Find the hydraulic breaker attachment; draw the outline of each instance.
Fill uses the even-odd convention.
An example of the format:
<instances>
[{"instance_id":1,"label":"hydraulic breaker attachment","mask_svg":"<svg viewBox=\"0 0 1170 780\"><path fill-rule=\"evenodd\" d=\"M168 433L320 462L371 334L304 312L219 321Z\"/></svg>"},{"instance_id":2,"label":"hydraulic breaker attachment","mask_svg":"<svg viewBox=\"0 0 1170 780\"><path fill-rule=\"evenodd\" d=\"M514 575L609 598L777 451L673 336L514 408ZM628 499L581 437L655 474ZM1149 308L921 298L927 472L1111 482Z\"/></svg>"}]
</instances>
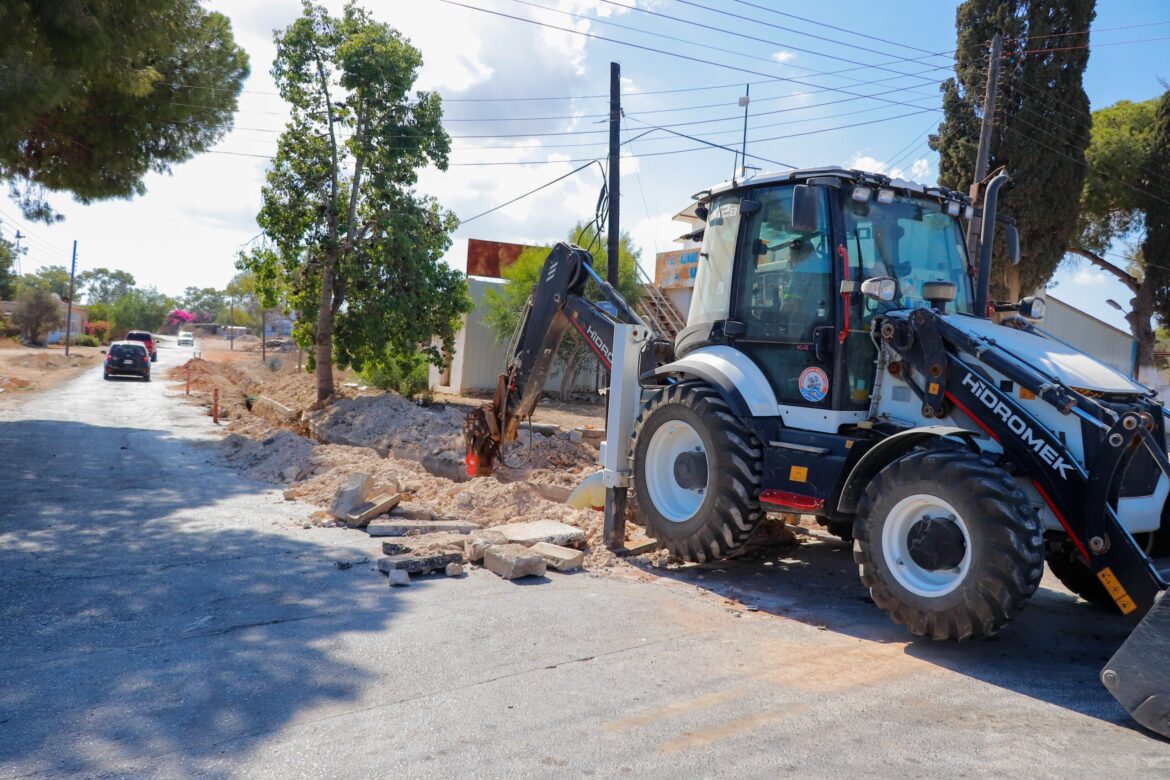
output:
<instances>
[{"instance_id":1,"label":"hydraulic breaker attachment","mask_svg":"<svg viewBox=\"0 0 1170 780\"><path fill-rule=\"evenodd\" d=\"M1166 598L1164 592L1131 634L1102 670L1101 679L1104 685L1130 715L1144 727L1164 737L1170 738L1170 598Z\"/></svg>"}]
</instances>

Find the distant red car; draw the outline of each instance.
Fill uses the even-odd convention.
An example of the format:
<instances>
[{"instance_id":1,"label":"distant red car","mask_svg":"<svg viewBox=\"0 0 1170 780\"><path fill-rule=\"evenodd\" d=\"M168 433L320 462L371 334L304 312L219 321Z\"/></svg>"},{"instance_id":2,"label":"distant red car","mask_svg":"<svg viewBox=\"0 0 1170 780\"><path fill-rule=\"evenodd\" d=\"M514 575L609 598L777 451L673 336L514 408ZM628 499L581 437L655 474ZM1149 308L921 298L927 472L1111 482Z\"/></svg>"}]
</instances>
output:
<instances>
[{"instance_id":1,"label":"distant red car","mask_svg":"<svg viewBox=\"0 0 1170 780\"><path fill-rule=\"evenodd\" d=\"M157 361L157 352L155 348L153 336L150 332L139 330L132 330L127 332L124 340L136 341L141 342L145 345L146 349L149 354L151 361Z\"/></svg>"}]
</instances>

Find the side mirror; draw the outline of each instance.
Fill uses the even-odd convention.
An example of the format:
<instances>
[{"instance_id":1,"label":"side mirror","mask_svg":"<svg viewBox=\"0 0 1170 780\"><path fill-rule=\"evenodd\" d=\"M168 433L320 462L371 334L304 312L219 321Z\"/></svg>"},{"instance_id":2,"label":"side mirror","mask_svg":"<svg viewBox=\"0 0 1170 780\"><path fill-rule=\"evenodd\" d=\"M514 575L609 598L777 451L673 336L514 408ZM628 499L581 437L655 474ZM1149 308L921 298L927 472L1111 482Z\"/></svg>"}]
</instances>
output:
<instances>
[{"instance_id":1,"label":"side mirror","mask_svg":"<svg viewBox=\"0 0 1170 780\"><path fill-rule=\"evenodd\" d=\"M1030 296L1021 299L1016 308L1019 314L1023 317L1030 320L1039 320L1044 317L1046 306L1044 299L1037 297Z\"/></svg>"},{"instance_id":2,"label":"side mirror","mask_svg":"<svg viewBox=\"0 0 1170 780\"><path fill-rule=\"evenodd\" d=\"M701 221L706 222L709 212L708 206L701 204L697 205L695 209L696 215Z\"/></svg>"},{"instance_id":3,"label":"side mirror","mask_svg":"<svg viewBox=\"0 0 1170 780\"><path fill-rule=\"evenodd\" d=\"M791 224L794 231L801 233L814 233L818 231L819 225L820 198L816 190L805 184L798 184L793 189Z\"/></svg>"},{"instance_id":4,"label":"side mirror","mask_svg":"<svg viewBox=\"0 0 1170 780\"><path fill-rule=\"evenodd\" d=\"M1018 265L1020 261L1020 245L1018 229L1014 224L1007 224L1005 227L1004 236L1008 246L1009 258L1012 265Z\"/></svg>"},{"instance_id":5,"label":"side mirror","mask_svg":"<svg viewBox=\"0 0 1170 780\"><path fill-rule=\"evenodd\" d=\"M883 276L878 277L873 277L862 281L860 289L862 294L867 297L874 298L880 301L887 302L894 300L897 292L897 281L893 277Z\"/></svg>"}]
</instances>

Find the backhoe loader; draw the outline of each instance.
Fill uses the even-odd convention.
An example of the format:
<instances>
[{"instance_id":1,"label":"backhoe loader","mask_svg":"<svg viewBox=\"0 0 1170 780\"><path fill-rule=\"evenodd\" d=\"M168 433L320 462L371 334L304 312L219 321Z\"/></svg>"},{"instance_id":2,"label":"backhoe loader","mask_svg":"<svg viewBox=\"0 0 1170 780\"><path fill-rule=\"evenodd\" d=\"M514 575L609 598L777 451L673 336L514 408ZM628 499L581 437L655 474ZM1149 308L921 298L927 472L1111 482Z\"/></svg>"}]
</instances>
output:
<instances>
[{"instance_id":1,"label":"backhoe loader","mask_svg":"<svg viewBox=\"0 0 1170 780\"><path fill-rule=\"evenodd\" d=\"M965 194L857 170L830 167L753 175L696 194L696 213L704 223L699 264L686 326L673 341L662 337L598 276L586 251L563 242L552 249L527 307L493 400L468 416L464 427L469 473L484 476L537 403L558 344L572 327L610 373L606 437L601 450L608 530L624 521L628 492L631 514L663 548L690 562L731 555L751 539L769 512L813 515L832 533L852 542L860 577L876 605L914 634L946 641L992 636L1015 618L1040 583L1045 563L1066 586L1087 600L1122 612L1138 626L1101 672L1102 682L1139 724L1170 737L1170 600L1165 599L1170 543L1166 506L1170 487L1165 411L1153 392L1042 330L1043 299L993 303L989 298L992 247L998 223L1014 258L1019 252L1014 226L995 215L999 189L1010 180L1002 173L988 184L979 212ZM964 220L979 220L982 251L974 263L964 242Z\"/></svg>"}]
</instances>

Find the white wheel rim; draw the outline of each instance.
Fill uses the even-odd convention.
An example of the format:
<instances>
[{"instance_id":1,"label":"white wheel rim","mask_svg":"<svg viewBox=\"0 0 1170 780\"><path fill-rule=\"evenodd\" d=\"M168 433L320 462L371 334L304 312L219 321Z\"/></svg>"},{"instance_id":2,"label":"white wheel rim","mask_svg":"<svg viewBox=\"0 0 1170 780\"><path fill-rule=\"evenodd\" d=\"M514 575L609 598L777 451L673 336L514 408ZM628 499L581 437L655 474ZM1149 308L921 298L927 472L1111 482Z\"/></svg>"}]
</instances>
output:
<instances>
[{"instance_id":1,"label":"white wheel rim","mask_svg":"<svg viewBox=\"0 0 1170 780\"><path fill-rule=\"evenodd\" d=\"M967 575L970 567L972 542L968 529L959 513L947 502L935 496L923 494L915 494L902 499L888 513L882 532L882 553L892 575L900 585L915 595L931 598L944 596L957 588ZM910 555L908 536L914 525L926 517L950 520L959 528L963 536L965 548L963 557L957 568L932 571L917 564Z\"/></svg>"},{"instance_id":2,"label":"white wheel rim","mask_svg":"<svg viewBox=\"0 0 1170 780\"><path fill-rule=\"evenodd\" d=\"M671 522L682 523L692 518L701 507L707 488L689 489L679 485L674 472L675 461L682 453L692 452L707 455L702 440L695 428L682 420L669 420L654 431L647 449L645 459L645 488L654 506L663 517Z\"/></svg>"}]
</instances>

